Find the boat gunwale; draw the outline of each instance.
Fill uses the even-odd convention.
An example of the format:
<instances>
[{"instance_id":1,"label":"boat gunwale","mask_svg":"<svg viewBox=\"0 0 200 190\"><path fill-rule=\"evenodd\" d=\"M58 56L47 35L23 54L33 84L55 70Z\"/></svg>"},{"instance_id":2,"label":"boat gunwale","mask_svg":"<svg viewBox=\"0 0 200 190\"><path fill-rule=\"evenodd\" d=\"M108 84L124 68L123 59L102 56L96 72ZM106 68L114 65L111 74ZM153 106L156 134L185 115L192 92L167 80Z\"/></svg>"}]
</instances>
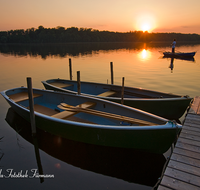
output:
<instances>
[{"instance_id":1,"label":"boat gunwale","mask_svg":"<svg viewBox=\"0 0 200 190\"><path fill-rule=\"evenodd\" d=\"M130 101L134 99L134 100L138 100L138 101L142 100L149 101L164 101L162 100L168 101L172 101L189 99L192 100L193 98L186 95L187 96L182 96L174 94L161 92L159 93L165 94L169 94L177 97L167 98L161 98L163 97L157 98L128 98L124 97L124 100ZM77 92L75 91L70 90L62 88L49 84L48 81L58 80L69 81L71 80L61 79L48 79L50 80L42 81L42 83L50 86L54 88L60 90L61 88L62 92L67 93L77 94ZM111 99L115 100L119 100L121 99L120 97L116 97L110 96L111 97L98 96L99 98L111 100ZM108 85L112 86L113 85L100 83L91 82L87 82L81 81L81 83L97 84L104 85ZM97 95L88 94L84 93L81 93L81 95L92 97L97 97ZM155 92L156 94L156 91L144 89L140 89L148 92ZM126 87L128 88L139 89L141 88L136 88L132 87ZM114 85L118 88L122 87L119 85L118 85ZM75 81L73 80L73 82L77 82Z\"/></svg>"}]
</instances>

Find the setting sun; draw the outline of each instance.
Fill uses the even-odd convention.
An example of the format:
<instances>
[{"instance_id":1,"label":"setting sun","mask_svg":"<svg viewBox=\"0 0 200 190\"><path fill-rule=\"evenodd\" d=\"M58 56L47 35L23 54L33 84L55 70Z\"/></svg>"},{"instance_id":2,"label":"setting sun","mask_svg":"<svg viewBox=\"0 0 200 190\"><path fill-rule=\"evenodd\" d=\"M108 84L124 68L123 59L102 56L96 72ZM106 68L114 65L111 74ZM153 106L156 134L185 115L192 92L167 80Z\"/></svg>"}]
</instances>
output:
<instances>
[{"instance_id":1,"label":"setting sun","mask_svg":"<svg viewBox=\"0 0 200 190\"><path fill-rule=\"evenodd\" d=\"M148 31L151 29L150 25L146 23L142 25L141 28L143 32Z\"/></svg>"},{"instance_id":2,"label":"setting sun","mask_svg":"<svg viewBox=\"0 0 200 190\"><path fill-rule=\"evenodd\" d=\"M139 30L144 32L146 31L151 32L154 28L155 30L156 24L155 26L155 21L154 17L150 15L145 14L143 15L138 15L138 17L136 19L136 30Z\"/></svg>"}]
</instances>

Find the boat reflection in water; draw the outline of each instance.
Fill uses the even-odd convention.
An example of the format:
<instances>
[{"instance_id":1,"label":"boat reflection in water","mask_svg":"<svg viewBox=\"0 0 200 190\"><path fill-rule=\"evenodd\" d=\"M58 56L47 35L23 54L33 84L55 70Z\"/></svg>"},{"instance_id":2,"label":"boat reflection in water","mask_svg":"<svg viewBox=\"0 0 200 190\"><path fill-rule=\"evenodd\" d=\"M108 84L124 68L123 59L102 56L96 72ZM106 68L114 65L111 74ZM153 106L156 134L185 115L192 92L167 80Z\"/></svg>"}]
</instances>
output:
<instances>
[{"instance_id":1,"label":"boat reflection in water","mask_svg":"<svg viewBox=\"0 0 200 190\"><path fill-rule=\"evenodd\" d=\"M25 120L21 117L11 108L9 108L7 113L6 120L9 125L20 135L26 140L34 145L35 147L36 156L39 169L40 172L42 172L42 164L39 157L37 147L48 154L62 161L85 170L120 179L127 181L131 183L135 183L149 186L153 186L157 183L158 179L161 175L163 167L166 161L165 157L162 155L152 154L136 151L129 149L115 148L99 146L77 142L66 139L46 132L37 128L37 141L33 140L31 133L31 128L30 123Z\"/></svg>"},{"instance_id":2,"label":"boat reflection in water","mask_svg":"<svg viewBox=\"0 0 200 190\"><path fill-rule=\"evenodd\" d=\"M195 61L194 57L173 57L167 56L163 56L163 58L168 58L173 59L171 58L175 59L187 61L195 62Z\"/></svg>"},{"instance_id":3,"label":"boat reflection in water","mask_svg":"<svg viewBox=\"0 0 200 190\"><path fill-rule=\"evenodd\" d=\"M165 56L161 57L163 58L167 58L168 59L169 58L170 59L170 63L169 68L171 69L171 73L173 73L174 63L174 59L182 60L187 61L195 62L195 61L194 57L177 57Z\"/></svg>"},{"instance_id":4,"label":"boat reflection in water","mask_svg":"<svg viewBox=\"0 0 200 190\"><path fill-rule=\"evenodd\" d=\"M171 69L171 73L173 73L174 63L174 58L171 58L171 60L169 68Z\"/></svg>"}]
</instances>

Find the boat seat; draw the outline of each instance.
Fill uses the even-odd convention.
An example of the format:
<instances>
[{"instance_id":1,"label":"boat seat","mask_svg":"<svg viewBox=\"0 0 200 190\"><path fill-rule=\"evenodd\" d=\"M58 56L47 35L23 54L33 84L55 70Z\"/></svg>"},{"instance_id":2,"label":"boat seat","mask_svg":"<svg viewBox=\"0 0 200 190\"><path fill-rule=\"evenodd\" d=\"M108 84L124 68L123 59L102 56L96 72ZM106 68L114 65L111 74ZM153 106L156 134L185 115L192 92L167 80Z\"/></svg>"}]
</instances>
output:
<instances>
[{"instance_id":1,"label":"boat seat","mask_svg":"<svg viewBox=\"0 0 200 190\"><path fill-rule=\"evenodd\" d=\"M48 107L37 104L35 104L34 107L34 111L44 114L49 116L54 115L58 113L60 112L53 109L49 108Z\"/></svg>"},{"instance_id":2,"label":"boat seat","mask_svg":"<svg viewBox=\"0 0 200 190\"><path fill-rule=\"evenodd\" d=\"M58 82L53 82L48 84L61 88L65 88L68 87L73 86L73 84L69 84Z\"/></svg>"},{"instance_id":3,"label":"boat seat","mask_svg":"<svg viewBox=\"0 0 200 190\"><path fill-rule=\"evenodd\" d=\"M50 116L60 113L59 111L49 108L48 107L37 104L35 104L34 107L34 111ZM95 123L84 119L73 116L68 117L70 118L66 118L71 121L81 122L93 124Z\"/></svg>"},{"instance_id":4,"label":"boat seat","mask_svg":"<svg viewBox=\"0 0 200 190\"><path fill-rule=\"evenodd\" d=\"M98 95L98 96L107 97L112 96L117 93L114 91L110 91L112 90L108 91L107 91Z\"/></svg>"},{"instance_id":5,"label":"boat seat","mask_svg":"<svg viewBox=\"0 0 200 190\"><path fill-rule=\"evenodd\" d=\"M11 94L13 95L8 95L10 99L11 99L16 102L25 101L23 100L28 100L29 99L28 92L19 92L21 93ZM42 94L39 94L33 93L33 98L34 98L42 96Z\"/></svg>"},{"instance_id":6,"label":"boat seat","mask_svg":"<svg viewBox=\"0 0 200 190\"><path fill-rule=\"evenodd\" d=\"M78 113L80 112L67 111L63 111L61 112L60 112L56 114L55 114L51 116L57 118L61 119L65 119ZM97 104L93 102L86 102L81 104L80 104L75 107L87 108L91 108Z\"/></svg>"}]
</instances>

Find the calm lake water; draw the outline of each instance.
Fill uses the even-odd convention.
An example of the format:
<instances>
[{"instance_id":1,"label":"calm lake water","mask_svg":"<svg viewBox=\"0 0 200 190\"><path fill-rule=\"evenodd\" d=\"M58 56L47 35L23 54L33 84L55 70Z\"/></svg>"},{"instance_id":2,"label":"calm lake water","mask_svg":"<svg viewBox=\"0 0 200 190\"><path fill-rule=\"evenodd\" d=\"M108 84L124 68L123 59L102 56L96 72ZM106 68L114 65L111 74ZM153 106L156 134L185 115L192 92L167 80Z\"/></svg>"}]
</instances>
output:
<instances>
[{"instance_id":1,"label":"calm lake water","mask_svg":"<svg viewBox=\"0 0 200 190\"><path fill-rule=\"evenodd\" d=\"M155 155L137 152L132 150L107 148L89 145L70 141L38 130L38 138L33 140L30 134L30 128L29 124L17 115L9 106L2 96L0 96L0 138L3 137L0 141L0 178L1 188L8 189L64 189L77 190L82 189L86 190L129 189L135 189L144 190L151 189L156 184L166 160L163 155ZM122 77L125 77L125 85L189 96L194 97L200 95L199 81L200 71L200 44L186 45L183 44L176 47L176 51L186 52L197 51L194 60L188 60L174 59L172 64L170 58L163 58L162 51L171 51L170 44L152 43L148 44L140 43L136 44L102 43L100 44L79 44L57 45L24 45L20 46L14 45L0 45L0 65L1 69L0 82L0 91L16 87L26 86L26 77L31 77L35 88L44 88L41 82L43 80L55 78L64 78L69 79L69 57L72 61L72 65L73 79L76 79L76 72L80 71L82 81L88 81L106 83L110 83L111 79L110 74L110 62L113 62L114 74L114 84L122 84ZM40 172L47 176L43 181L34 174ZM14 173L24 175L24 178L20 178L14 177Z\"/></svg>"}]
</instances>

